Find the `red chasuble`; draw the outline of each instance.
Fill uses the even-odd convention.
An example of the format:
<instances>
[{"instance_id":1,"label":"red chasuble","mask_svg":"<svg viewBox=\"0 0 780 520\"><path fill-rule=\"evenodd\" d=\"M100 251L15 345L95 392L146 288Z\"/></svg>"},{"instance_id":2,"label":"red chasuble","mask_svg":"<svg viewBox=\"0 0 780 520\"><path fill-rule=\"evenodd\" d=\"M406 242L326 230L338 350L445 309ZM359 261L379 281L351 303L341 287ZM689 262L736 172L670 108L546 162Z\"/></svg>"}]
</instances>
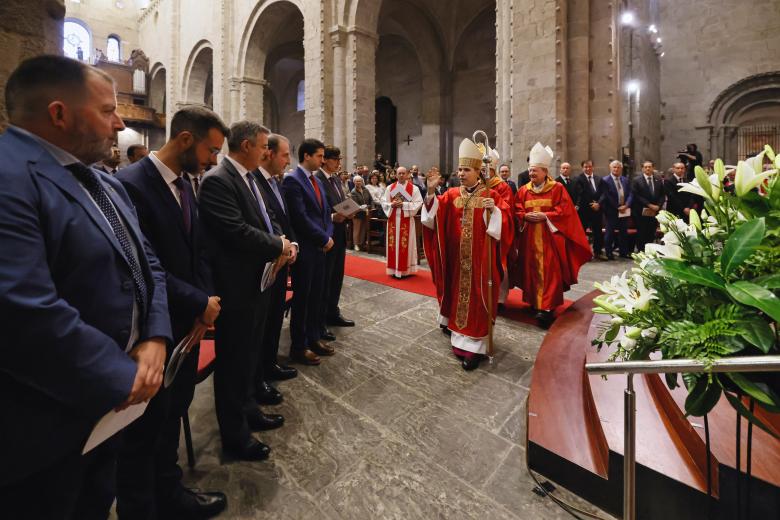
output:
<instances>
[{"instance_id":1,"label":"red chasuble","mask_svg":"<svg viewBox=\"0 0 780 520\"><path fill-rule=\"evenodd\" d=\"M507 204L511 208L513 204L514 200L514 194L513 194L510 186L504 180L499 177L491 177L488 182L489 189L496 191Z\"/></svg>"},{"instance_id":2,"label":"red chasuble","mask_svg":"<svg viewBox=\"0 0 780 520\"><path fill-rule=\"evenodd\" d=\"M440 306L441 319L453 332L470 338L481 339L488 335L488 257L486 244L488 227L485 223L483 197L491 197L500 213L501 225L500 241L491 239L493 264L492 273L492 298L493 320L496 314L499 287L507 250L512 237L512 220L511 209L498 193L481 185L473 194L469 194L464 187L452 188L426 205L425 219L435 212L435 221L431 230L428 222L423 228L425 253L430 266Z\"/></svg>"},{"instance_id":3,"label":"red chasuble","mask_svg":"<svg viewBox=\"0 0 780 520\"><path fill-rule=\"evenodd\" d=\"M387 249L387 273L391 275L407 275L417 271L417 265L410 265L410 246L416 250L416 236L413 232L414 228L413 219L407 216L402 208L392 208L388 214L386 239ZM412 203L415 187L412 182L406 182L404 190L406 197L399 193L404 202ZM392 194L396 193L397 182L388 187L388 193L392 201ZM414 241L410 244L412 237Z\"/></svg>"},{"instance_id":4,"label":"red chasuble","mask_svg":"<svg viewBox=\"0 0 780 520\"><path fill-rule=\"evenodd\" d=\"M548 178L541 191L536 194L531 188L531 183L521 187L516 194L514 208L520 231L518 237L520 286L523 291L523 300L537 310L552 310L563 303L563 293L576 283L579 270L582 265L591 259L592 255L588 240L571 200L562 184ZM547 217L547 221L531 222L525 220L525 214L535 211L543 212Z\"/></svg>"}]
</instances>

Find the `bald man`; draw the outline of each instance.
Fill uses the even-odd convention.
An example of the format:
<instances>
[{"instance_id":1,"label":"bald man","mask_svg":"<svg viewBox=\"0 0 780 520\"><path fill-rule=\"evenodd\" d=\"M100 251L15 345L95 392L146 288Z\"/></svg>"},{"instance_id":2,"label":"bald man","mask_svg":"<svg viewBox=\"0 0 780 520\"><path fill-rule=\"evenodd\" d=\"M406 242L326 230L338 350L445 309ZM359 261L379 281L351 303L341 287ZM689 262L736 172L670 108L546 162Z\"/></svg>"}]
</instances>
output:
<instances>
[{"instance_id":1,"label":"bald man","mask_svg":"<svg viewBox=\"0 0 780 520\"><path fill-rule=\"evenodd\" d=\"M577 185L574 178L571 177L571 163L565 162L560 165L559 175L555 180L563 185L570 198L575 205L575 209L580 209L576 206L576 202L578 198L577 189Z\"/></svg>"}]
</instances>

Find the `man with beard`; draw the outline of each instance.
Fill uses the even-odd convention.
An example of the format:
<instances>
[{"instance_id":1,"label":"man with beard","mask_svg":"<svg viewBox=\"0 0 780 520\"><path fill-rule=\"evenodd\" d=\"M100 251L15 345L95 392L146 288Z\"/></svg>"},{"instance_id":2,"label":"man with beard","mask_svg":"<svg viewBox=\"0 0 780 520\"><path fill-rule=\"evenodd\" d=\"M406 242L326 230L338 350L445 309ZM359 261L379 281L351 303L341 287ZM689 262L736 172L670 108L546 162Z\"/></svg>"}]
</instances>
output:
<instances>
[{"instance_id":1,"label":"man with beard","mask_svg":"<svg viewBox=\"0 0 780 520\"><path fill-rule=\"evenodd\" d=\"M82 455L85 443L97 421L108 413L144 403L153 397L162 383L167 343L172 342L164 272L140 229L130 198L117 180L87 166L110 156L111 147L124 125L116 111L117 103L113 80L107 74L85 64L59 56L40 56L23 61L9 78L5 88L6 105L11 126L0 138L0 244L0 323L6 340L0 360L0 408L2 412L0 495L3 515L8 518L107 518L115 496L114 473L118 435Z\"/></svg>"},{"instance_id":2,"label":"man with beard","mask_svg":"<svg viewBox=\"0 0 780 520\"><path fill-rule=\"evenodd\" d=\"M117 514L121 518L211 517L225 508L226 500L225 494L200 492L183 487L181 483L182 471L177 462L181 418L187 411L193 397L198 363L199 342L209 326L213 325L220 310L219 297L214 295L211 273L202 248L202 237L197 215L197 203L186 172L198 173L216 163L216 157L229 130L216 114L207 108L192 106L176 111L171 121L171 139L159 150L120 171L116 177L124 185L136 208L142 230L153 246L165 271L169 311L175 345L191 334L191 350L170 387L162 389L152 400L144 415L128 427L124 435L117 471Z\"/></svg>"}]
</instances>

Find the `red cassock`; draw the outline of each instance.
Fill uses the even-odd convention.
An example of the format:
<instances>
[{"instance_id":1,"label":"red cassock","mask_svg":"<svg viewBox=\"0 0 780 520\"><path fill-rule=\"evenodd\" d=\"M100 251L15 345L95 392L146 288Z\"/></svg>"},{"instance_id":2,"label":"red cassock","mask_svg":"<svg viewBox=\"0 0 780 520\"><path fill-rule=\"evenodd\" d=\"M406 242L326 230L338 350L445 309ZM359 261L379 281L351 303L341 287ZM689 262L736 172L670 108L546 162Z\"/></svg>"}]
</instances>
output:
<instances>
[{"instance_id":1,"label":"red cassock","mask_svg":"<svg viewBox=\"0 0 780 520\"><path fill-rule=\"evenodd\" d=\"M515 196L514 211L518 220L519 230L518 238L520 286L523 292L523 300L537 310L552 310L563 303L563 293L576 283L580 267L592 258L591 249L571 199L562 184L548 178L542 189L538 192L532 191L530 183L520 188ZM525 214L535 211L543 212L547 216L547 221L531 222L525 220Z\"/></svg>"},{"instance_id":2,"label":"red cassock","mask_svg":"<svg viewBox=\"0 0 780 520\"><path fill-rule=\"evenodd\" d=\"M497 192L480 185L471 195L464 187L450 189L426 204L423 213L423 232L425 252L436 288L440 307L441 323L448 326L453 333L453 345L464 350L485 354L485 339L488 333L488 281L489 277L487 240L489 229L499 240L491 239L492 255L492 306L494 319L497 306L499 284L504 272L506 253L512 238L513 226L511 208ZM488 225L485 221L484 201L486 197L492 198L497 211L488 213ZM456 344L458 338L466 344Z\"/></svg>"}]
</instances>

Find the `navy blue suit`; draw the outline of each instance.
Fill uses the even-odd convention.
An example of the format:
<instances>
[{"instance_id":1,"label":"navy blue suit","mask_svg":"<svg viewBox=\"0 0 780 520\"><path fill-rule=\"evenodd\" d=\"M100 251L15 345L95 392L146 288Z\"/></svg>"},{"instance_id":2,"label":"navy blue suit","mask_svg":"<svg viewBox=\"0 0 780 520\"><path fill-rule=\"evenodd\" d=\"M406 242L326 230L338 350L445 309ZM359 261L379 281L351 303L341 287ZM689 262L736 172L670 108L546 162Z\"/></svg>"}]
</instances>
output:
<instances>
[{"instance_id":1,"label":"navy blue suit","mask_svg":"<svg viewBox=\"0 0 780 520\"><path fill-rule=\"evenodd\" d=\"M601 184L602 190L599 201L602 207L606 221L605 243L606 253L608 257L612 257L613 253L615 237L615 229L619 230L618 240L619 254L626 257L629 253L628 226L628 218L618 218L619 196L614 178L611 174L604 177ZM624 206L632 207L633 197L629 181L626 177L621 176L620 180L624 195Z\"/></svg>"},{"instance_id":2,"label":"navy blue suit","mask_svg":"<svg viewBox=\"0 0 780 520\"><path fill-rule=\"evenodd\" d=\"M313 185L302 168L298 167L295 171L284 177L285 196L293 229L300 247L298 259L292 268L293 295L290 326L291 340L291 353L300 352L319 341L320 335L322 295L324 290L325 254L322 249L334 234L334 229L325 185L314 174L313 178L319 188L321 202L318 202Z\"/></svg>"},{"instance_id":3,"label":"navy blue suit","mask_svg":"<svg viewBox=\"0 0 780 520\"><path fill-rule=\"evenodd\" d=\"M257 382L269 382L269 371L277 362L279 342L286 304L287 282L289 269L286 265L280 270L274 283L268 290L270 298L262 342L262 347L257 370ZM292 242L297 242L296 235L289 216L289 211L284 198L284 189L280 182L272 177L271 182L275 183L281 196L281 201L260 171L255 171L255 176L259 188L270 214L274 226L277 230L277 234L283 234Z\"/></svg>"},{"instance_id":4,"label":"navy blue suit","mask_svg":"<svg viewBox=\"0 0 780 520\"><path fill-rule=\"evenodd\" d=\"M0 497L4 486L17 482L16 499L24 503L24 485L18 483L40 478L61 489L39 489L33 498L43 508L52 492L69 503L48 503L59 514L75 508L84 482L84 494L97 494L92 485L111 486L113 474L94 476L85 466L93 451L84 458L79 454L96 420L128 398L138 366L125 353L131 335L135 288L129 267L119 243L102 212L73 175L35 139L12 127L0 139L0 262L0 328L5 332L0 365ZM142 234L132 204L120 182L100 172L99 179L134 244L147 289L145 308L139 309L138 324L139 342L158 336L171 341L164 274L148 242ZM54 472L59 480L51 482Z\"/></svg>"},{"instance_id":5,"label":"navy blue suit","mask_svg":"<svg viewBox=\"0 0 780 520\"><path fill-rule=\"evenodd\" d=\"M206 309L209 295L213 293L210 270L201 246L201 235L194 194L188 180L182 184L192 202L189 212L190 232L185 229L183 210L150 157L145 158L119 171L116 177L123 185L134 203L143 233L150 241L166 274L167 298L174 340L177 345L191 330L195 321ZM187 410L193 398L199 350L195 346L180 369L172 385L160 391L152 400L143 417L129 426L125 432L117 471L118 483L117 511L120 516L152 518L161 514L156 509L155 498L160 499L162 506L171 501L179 490L182 472L177 463L181 417Z\"/></svg>"}]
</instances>

